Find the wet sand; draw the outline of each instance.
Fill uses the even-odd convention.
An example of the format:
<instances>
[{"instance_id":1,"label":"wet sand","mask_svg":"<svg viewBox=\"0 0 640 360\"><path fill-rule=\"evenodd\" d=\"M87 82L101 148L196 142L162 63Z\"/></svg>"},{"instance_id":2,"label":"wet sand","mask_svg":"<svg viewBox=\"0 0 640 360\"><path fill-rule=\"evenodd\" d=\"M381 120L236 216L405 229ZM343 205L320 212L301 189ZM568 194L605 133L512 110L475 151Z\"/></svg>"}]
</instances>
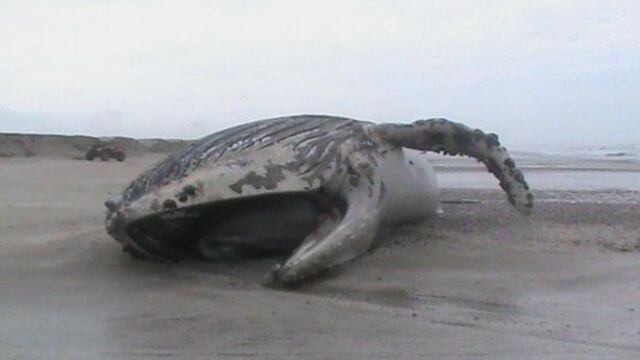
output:
<instances>
[{"instance_id":1,"label":"wet sand","mask_svg":"<svg viewBox=\"0 0 640 360\"><path fill-rule=\"evenodd\" d=\"M428 358L433 359L518 358L591 359L640 358L640 192L618 184L571 189L567 180L536 187L537 206L534 215L526 219L513 213L489 176L472 169L440 168L445 214L420 224L385 230L371 253L296 291L277 291L260 287L261 277L278 259L266 259L212 264L192 263L165 264L131 260L103 231L103 201L111 194L116 193L156 158L144 157L118 164L37 158L0 160L0 358L8 359L253 358ZM559 169L551 175L565 180L572 170ZM527 175L544 179L545 175L526 170Z\"/></svg>"}]
</instances>

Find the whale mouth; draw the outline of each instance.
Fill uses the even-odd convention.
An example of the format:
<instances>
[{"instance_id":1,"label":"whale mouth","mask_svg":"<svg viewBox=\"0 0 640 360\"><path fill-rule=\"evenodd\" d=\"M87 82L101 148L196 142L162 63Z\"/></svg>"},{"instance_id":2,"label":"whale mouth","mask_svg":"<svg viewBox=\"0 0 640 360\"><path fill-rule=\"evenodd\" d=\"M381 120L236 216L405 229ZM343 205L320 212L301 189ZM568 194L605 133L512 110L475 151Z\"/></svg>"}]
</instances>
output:
<instances>
[{"instance_id":1,"label":"whale mouth","mask_svg":"<svg viewBox=\"0 0 640 360\"><path fill-rule=\"evenodd\" d=\"M318 225L320 215L325 212L322 204L326 203L315 194L302 194L292 193L260 196L219 202L166 211L134 221L126 229L129 244L125 244L125 250L138 257L166 260L177 260L185 258L198 258L206 260L215 260L237 255L244 256L291 253Z\"/></svg>"}]
</instances>

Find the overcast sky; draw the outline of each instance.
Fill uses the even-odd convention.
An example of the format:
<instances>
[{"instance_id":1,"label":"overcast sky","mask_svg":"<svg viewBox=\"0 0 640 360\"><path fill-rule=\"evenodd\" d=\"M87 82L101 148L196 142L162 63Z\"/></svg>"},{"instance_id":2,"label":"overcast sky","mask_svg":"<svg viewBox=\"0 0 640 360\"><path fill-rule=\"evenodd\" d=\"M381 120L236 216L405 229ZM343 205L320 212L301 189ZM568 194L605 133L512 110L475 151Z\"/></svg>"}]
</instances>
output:
<instances>
[{"instance_id":1,"label":"overcast sky","mask_svg":"<svg viewBox=\"0 0 640 360\"><path fill-rule=\"evenodd\" d=\"M538 143L597 144L640 143L640 1L537 0L475 1L239 1L0 1L0 131L16 131L197 138L230 125L285 114L312 113L333 114L382 122L407 122L418 118L445 117L500 134L507 144L529 145Z\"/></svg>"}]
</instances>

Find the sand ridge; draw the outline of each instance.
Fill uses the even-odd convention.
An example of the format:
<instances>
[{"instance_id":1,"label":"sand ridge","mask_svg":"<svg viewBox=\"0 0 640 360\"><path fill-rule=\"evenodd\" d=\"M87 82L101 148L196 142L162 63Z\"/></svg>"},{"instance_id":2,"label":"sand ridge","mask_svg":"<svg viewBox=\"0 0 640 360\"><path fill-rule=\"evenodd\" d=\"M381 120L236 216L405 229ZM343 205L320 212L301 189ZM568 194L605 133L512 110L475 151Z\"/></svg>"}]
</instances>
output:
<instances>
[{"instance_id":1,"label":"sand ridge","mask_svg":"<svg viewBox=\"0 0 640 360\"><path fill-rule=\"evenodd\" d=\"M73 136L65 135L33 134L0 133L0 157L44 157L51 158L82 159L91 146L100 142L106 142L111 143L123 149L128 156L137 156L153 154L167 154L178 150L188 145L192 141L177 139L137 139L126 137L96 137L77 135Z\"/></svg>"}]
</instances>

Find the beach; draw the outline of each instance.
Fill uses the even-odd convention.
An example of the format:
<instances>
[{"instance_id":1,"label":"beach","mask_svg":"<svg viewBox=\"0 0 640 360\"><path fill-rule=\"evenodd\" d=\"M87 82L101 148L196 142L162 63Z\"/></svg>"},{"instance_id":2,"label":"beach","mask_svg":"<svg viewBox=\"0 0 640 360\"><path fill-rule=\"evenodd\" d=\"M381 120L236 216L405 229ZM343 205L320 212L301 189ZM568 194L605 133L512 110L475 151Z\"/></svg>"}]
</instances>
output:
<instances>
[{"instance_id":1,"label":"beach","mask_svg":"<svg viewBox=\"0 0 640 360\"><path fill-rule=\"evenodd\" d=\"M442 189L443 214L420 223L384 230L369 253L296 290L273 290L260 285L263 276L279 259L267 258L215 263L190 262L164 263L132 260L104 231L104 200L120 191L143 170L162 157L157 154L142 154L121 162L92 162L43 156L0 158L0 351L3 359L47 359L248 358L271 359L294 358L333 359L337 358L524 359L640 358L640 163L632 160L563 158L530 155L517 159L533 189L536 201L534 213L526 218L513 211L494 179L472 160L433 158Z\"/></svg>"}]
</instances>

